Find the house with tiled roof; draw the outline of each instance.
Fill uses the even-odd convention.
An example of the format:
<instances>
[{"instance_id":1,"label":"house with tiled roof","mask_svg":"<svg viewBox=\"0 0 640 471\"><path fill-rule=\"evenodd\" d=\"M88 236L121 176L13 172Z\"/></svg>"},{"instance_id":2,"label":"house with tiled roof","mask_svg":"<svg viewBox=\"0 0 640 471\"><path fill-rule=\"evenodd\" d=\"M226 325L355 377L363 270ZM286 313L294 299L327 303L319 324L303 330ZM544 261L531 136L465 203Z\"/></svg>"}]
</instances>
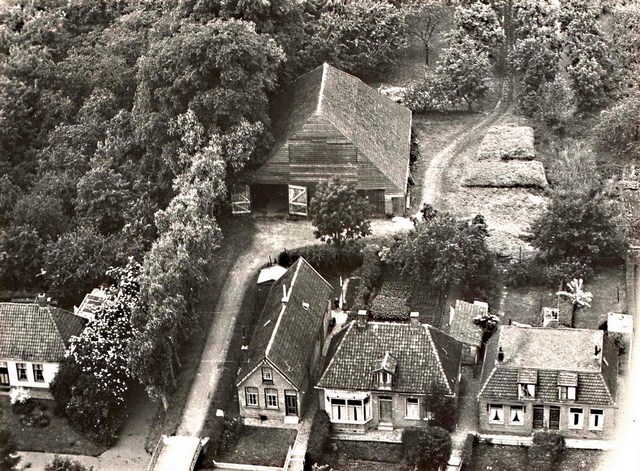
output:
<instances>
[{"instance_id":1,"label":"house with tiled roof","mask_svg":"<svg viewBox=\"0 0 640 471\"><path fill-rule=\"evenodd\" d=\"M330 304L333 290L330 284L305 260L301 257L272 285L260 318L246 355L247 360L241 367L236 385L238 394L240 415L246 423L259 424L268 424L273 421L297 424L304 406L306 393L313 387L316 371L331 318Z\"/></svg>"},{"instance_id":2,"label":"house with tiled roof","mask_svg":"<svg viewBox=\"0 0 640 471\"><path fill-rule=\"evenodd\" d=\"M559 328L529 328L505 325L500 328L487 343L481 379L481 388L478 395L479 407L479 430L481 434L498 434L528 436L539 430L550 430L559 431L569 438L600 439L611 437L614 431L618 366L618 350L602 330Z\"/></svg>"},{"instance_id":3,"label":"house with tiled roof","mask_svg":"<svg viewBox=\"0 0 640 471\"><path fill-rule=\"evenodd\" d=\"M51 382L58 370L59 363L63 358L71 337L80 335L84 329L86 320L59 308L47 305L5 302L0 304L0 387L9 388L21 386L36 392L40 391L46 396Z\"/></svg>"},{"instance_id":4,"label":"house with tiled roof","mask_svg":"<svg viewBox=\"0 0 640 471\"><path fill-rule=\"evenodd\" d=\"M475 364L478 360L479 351L482 345L483 335L483 329L473 321L476 317L488 314L488 304L483 302L477 301L471 303L461 300L456 300L455 305L450 307L449 317L449 321L446 327L448 333L463 344L463 358L462 360L464 364Z\"/></svg>"},{"instance_id":5,"label":"house with tiled roof","mask_svg":"<svg viewBox=\"0 0 640 471\"><path fill-rule=\"evenodd\" d=\"M441 330L419 322L417 313L412 313L409 323L377 322L366 322L366 311L362 311L348 326L333 356L316 386L319 391L319 406L329 414L334 430L356 433L363 433L371 429L391 430L390 429L428 425L433 417L432 407L436 396L450 398L455 401L458 397L462 354L462 344Z\"/></svg>"},{"instance_id":6,"label":"house with tiled roof","mask_svg":"<svg viewBox=\"0 0 640 471\"><path fill-rule=\"evenodd\" d=\"M288 198L288 209L291 214L307 215L307 205L319 182L338 176L344 181L354 182L358 191L369 200L375 214L403 213L405 209L409 170L412 113L408 109L394 102L355 77L326 63L301 76L287 89L275 97L271 104L271 128L275 143L264 162L253 175L251 189L253 204L276 198Z\"/></svg>"}]
</instances>

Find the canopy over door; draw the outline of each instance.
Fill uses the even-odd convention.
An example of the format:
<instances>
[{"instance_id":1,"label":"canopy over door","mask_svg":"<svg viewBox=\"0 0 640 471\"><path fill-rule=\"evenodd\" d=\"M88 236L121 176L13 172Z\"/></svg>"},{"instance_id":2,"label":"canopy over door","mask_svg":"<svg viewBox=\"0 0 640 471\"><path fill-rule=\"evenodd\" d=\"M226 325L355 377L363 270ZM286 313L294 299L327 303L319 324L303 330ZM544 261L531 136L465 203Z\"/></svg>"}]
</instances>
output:
<instances>
[{"instance_id":1,"label":"canopy over door","mask_svg":"<svg viewBox=\"0 0 640 471\"><path fill-rule=\"evenodd\" d=\"M242 214L251 213L250 193L250 189L248 185L239 188L235 188L235 192L232 192L231 196L232 214Z\"/></svg>"},{"instance_id":2,"label":"canopy over door","mask_svg":"<svg viewBox=\"0 0 640 471\"><path fill-rule=\"evenodd\" d=\"M302 186L289 185L289 214L295 215L308 216L308 193L306 187Z\"/></svg>"}]
</instances>

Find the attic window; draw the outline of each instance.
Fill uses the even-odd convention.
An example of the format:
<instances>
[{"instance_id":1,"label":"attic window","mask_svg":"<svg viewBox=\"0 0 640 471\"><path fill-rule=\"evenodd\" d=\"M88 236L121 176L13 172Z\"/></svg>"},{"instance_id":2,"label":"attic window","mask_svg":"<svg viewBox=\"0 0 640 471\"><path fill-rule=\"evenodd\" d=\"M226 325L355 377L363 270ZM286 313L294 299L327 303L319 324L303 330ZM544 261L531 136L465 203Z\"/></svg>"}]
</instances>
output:
<instances>
[{"instance_id":1,"label":"attic window","mask_svg":"<svg viewBox=\"0 0 640 471\"><path fill-rule=\"evenodd\" d=\"M560 386L558 387L559 395L559 399L562 400L575 400L576 398L576 387L574 386Z\"/></svg>"},{"instance_id":2,"label":"attic window","mask_svg":"<svg viewBox=\"0 0 640 471\"><path fill-rule=\"evenodd\" d=\"M520 383L518 386L519 386L519 399L528 398L535 398L535 384L524 384Z\"/></svg>"},{"instance_id":3,"label":"attic window","mask_svg":"<svg viewBox=\"0 0 640 471\"><path fill-rule=\"evenodd\" d=\"M391 388L393 384L393 377L394 375L386 371L382 371L377 373L377 378L378 388L381 389L391 389Z\"/></svg>"},{"instance_id":4,"label":"attic window","mask_svg":"<svg viewBox=\"0 0 640 471\"><path fill-rule=\"evenodd\" d=\"M533 370L520 370L517 375L518 389L518 399L529 398L535 398L535 391L538 377L537 376L537 371Z\"/></svg>"},{"instance_id":5,"label":"attic window","mask_svg":"<svg viewBox=\"0 0 640 471\"><path fill-rule=\"evenodd\" d=\"M262 379L264 383L273 383L273 376L272 369L268 367L263 367L262 370Z\"/></svg>"}]
</instances>

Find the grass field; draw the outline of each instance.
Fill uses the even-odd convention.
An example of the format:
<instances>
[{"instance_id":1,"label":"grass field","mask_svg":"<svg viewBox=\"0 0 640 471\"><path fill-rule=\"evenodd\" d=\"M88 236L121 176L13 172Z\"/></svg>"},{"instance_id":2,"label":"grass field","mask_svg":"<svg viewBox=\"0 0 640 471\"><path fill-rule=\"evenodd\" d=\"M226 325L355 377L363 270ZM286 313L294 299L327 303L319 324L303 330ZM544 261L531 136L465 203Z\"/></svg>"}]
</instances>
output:
<instances>
[{"instance_id":1,"label":"grass field","mask_svg":"<svg viewBox=\"0 0 640 471\"><path fill-rule=\"evenodd\" d=\"M19 421L19 416L13 413L10 408L9 398L5 396L0 396L0 428L10 431L18 450L27 451L36 451L63 454L72 454L96 456L105 451L106 447L95 445L83 437L70 426L64 417L56 417L53 413L54 401L37 400L37 403L46 406L46 413L51 421L47 427L43 428L24 426Z\"/></svg>"},{"instance_id":2,"label":"grass field","mask_svg":"<svg viewBox=\"0 0 640 471\"><path fill-rule=\"evenodd\" d=\"M216 460L222 462L226 462L248 464L266 466L283 466L289 447L294 443L296 435L296 430L292 429L259 427L251 427L247 426L234 445L232 445L228 451L218 456Z\"/></svg>"}]
</instances>

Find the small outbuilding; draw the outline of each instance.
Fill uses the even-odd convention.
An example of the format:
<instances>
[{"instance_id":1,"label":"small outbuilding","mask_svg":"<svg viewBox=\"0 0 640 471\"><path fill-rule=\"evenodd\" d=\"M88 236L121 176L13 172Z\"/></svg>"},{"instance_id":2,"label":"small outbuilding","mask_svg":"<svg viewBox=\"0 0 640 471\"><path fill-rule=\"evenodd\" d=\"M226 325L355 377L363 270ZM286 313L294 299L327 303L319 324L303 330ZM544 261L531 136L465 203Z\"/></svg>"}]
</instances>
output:
<instances>
[{"instance_id":1,"label":"small outbuilding","mask_svg":"<svg viewBox=\"0 0 640 471\"><path fill-rule=\"evenodd\" d=\"M369 200L375 214L403 214L405 209L408 183L412 116L410 110L394 102L355 77L326 63L299 77L290 88L277 95L271 104L272 132L275 142L264 163L253 175L250 191L237 192L232 199L238 212L242 212L242 202L250 200L253 207L271 207L287 210L289 214L307 216L309 201L319 183L337 176L344 181L354 182L358 191Z\"/></svg>"},{"instance_id":2,"label":"small outbuilding","mask_svg":"<svg viewBox=\"0 0 640 471\"><path fill-rule=\"evenodd\" d=\"M448 334L463 344L462 355L462 362L465 364L473 364L477 363L479 351L482 345L483 333L482 328L474 322L474 318L488 313L488 304L483 302L477 301L471 303L461 300L456 300L455 307L450 307Z\"/></svg>"}]
</instances>

